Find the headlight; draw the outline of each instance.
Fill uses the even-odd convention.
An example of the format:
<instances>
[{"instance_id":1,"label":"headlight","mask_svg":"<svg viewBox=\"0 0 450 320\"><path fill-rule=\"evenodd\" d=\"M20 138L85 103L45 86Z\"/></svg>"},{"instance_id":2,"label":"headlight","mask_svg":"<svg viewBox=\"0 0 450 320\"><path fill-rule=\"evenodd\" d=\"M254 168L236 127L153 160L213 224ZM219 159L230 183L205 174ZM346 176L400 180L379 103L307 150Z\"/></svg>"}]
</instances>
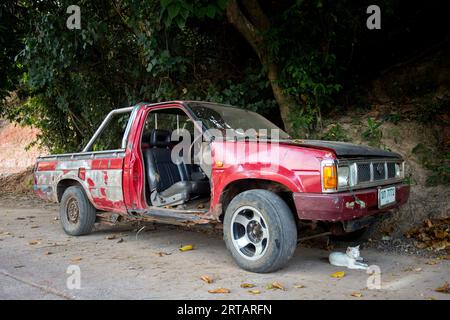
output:
<instances>
[{"instance_id":1,"label":"headlight","mask_svg":"<svg viewBox=\"0 0 450 320\"><path fill-rule=\"evenodd\" d=\"M404 178L404 162L400 163L396 163L395 166L395 174L396 178Z\"/></svg>"},{"instance_id":2,"label":"headlight","mask_svg":"<svg viewBox=\"0 0 450 320\"><path fill-rule=\"evenodd\" d=\"M338 167L337 169L338 183L338 187L344 187L349 186L349 173L350 171L348 166L344 166L342 167Z\"/></svg>"}]
</instances>

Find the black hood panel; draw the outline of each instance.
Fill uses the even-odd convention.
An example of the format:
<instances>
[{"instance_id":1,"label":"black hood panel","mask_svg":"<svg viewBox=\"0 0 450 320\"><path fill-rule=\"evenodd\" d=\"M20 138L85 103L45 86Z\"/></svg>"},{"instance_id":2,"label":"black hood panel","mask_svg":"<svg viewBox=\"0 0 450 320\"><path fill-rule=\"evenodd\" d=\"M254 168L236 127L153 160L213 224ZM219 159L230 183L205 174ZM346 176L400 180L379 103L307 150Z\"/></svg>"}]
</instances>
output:
<instances>
[{"instance_id":1,"label":"black hood panel","mask_svg":"<svg viewBox=\"0 0 450 320\"><path fill-rule=\"evenodd\" d=\"M291 140L294 144L308 147L309 146L314 147L331 149L335 152L338 157L375 157L398 158L402 158L400 154L397 153L375 148L343 142L330 141L316 140Z\"/></svg>"}]
</instances>

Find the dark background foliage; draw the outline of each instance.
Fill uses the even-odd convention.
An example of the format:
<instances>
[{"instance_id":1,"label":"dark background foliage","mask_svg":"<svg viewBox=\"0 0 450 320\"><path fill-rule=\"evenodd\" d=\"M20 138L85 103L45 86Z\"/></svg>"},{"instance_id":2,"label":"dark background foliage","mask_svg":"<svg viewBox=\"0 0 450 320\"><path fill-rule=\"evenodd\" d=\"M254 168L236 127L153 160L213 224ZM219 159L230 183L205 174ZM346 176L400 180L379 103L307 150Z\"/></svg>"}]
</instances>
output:
<instances>
[{"instance_id":1,"label":"dark background foliage","mask_svg":"<svg viewBox=\"0 0 450 320\"><path fill-rule=\"evenodd\" d=\"M448 45L448 27L444 1L333 1L329 0L293 1L186 1L182 0L140 1L133 0L75 1L9 1L0 3L0 83L1 115L17 122L39 128L41 133L38 142L54 152L77 151L84 145L109 110L143 101L153 102L176 99L206 100L231 104L261 112L296 136L315 137L315 132L329 114L358 105L358 97L369 81L390 68L416 56ZM259 29L253 36L262 40L255 49L230 17L232 3L236 3L240 12ZM382 30L366 29L367 5L378 4L382 12ZM81 7L81 30L68 30L66 8L73 3ZM274 83L280 87L280 95L289 99L289 118L283 114L283 104L273 87ZM256 3L264 15L259 17L251 10ZM269 80L272 66L277 72L276 82ZM13 91L17 101L11 104Z\"/></svg>"}]
</instances>

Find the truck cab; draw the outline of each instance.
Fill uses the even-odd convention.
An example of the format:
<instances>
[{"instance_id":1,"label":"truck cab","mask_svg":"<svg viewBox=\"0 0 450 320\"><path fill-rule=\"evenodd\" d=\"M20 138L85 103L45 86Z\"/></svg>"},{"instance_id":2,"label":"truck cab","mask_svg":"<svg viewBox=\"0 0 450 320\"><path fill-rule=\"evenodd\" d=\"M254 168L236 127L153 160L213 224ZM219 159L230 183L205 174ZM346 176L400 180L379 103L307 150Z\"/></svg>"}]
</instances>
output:
<instances>
[{"instance_id":1,"label":"truck cab","mask_svg":"<svg viewBox=\"0 0 450 320\"><path fill-rule=\"evenodd\" d=\"M404 162L400 154L347 143L292 139L289 135L259 114L239 108L201 101L174 101L153 104L145 103L111 111L81 152L39 157L35 168L35 191L41 198L60 203L60 221L65 232L72 235L88 234L96 221L114 223L121 220L142 220L176 224L211 224L222 229L226 245L240 267L256 272L271 272L283 267L294 253L302 224L319 224L333 233L342 234L353 232L366 227L378 216L404 204L409 196L409 186L404 183Z\"/></svg>"}]
</instances>

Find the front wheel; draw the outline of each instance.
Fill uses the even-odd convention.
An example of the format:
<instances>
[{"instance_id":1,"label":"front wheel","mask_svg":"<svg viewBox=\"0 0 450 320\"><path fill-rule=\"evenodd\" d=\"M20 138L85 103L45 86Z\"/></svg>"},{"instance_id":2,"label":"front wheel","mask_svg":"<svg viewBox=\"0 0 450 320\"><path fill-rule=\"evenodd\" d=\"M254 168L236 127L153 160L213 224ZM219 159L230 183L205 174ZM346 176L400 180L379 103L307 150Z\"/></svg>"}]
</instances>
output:
<instances>
[{"instance_id":1,"label":"front wheel","mask_svg":"<svg viewBox=\"0 0 450 320\"><path fill-rule=\"evenodd\" d=\"M67 234L76 236L83 235L90 233L94 226L96 218L96 210L92 205L80 186L71 186L65 190L65 191L60 202L60 222L64 230Z\"/></svg>"},{"instance_id":2,"label":"front wheel","mask_svg":"<svg viewBox=\"0 0 450 320\"><path fill-rule=\"evenodd\" d=\"M239 266L244 269L249 271L261 273L273 272L283 267L293 255L296 248L297 240L297 230L295 221L290 209L284 201L277 195L271 192L264 190L255 189L246 191L237 195L230 203L225 213L224 226L224 239L228 249Z\"/></svg>"}]
</instances>

